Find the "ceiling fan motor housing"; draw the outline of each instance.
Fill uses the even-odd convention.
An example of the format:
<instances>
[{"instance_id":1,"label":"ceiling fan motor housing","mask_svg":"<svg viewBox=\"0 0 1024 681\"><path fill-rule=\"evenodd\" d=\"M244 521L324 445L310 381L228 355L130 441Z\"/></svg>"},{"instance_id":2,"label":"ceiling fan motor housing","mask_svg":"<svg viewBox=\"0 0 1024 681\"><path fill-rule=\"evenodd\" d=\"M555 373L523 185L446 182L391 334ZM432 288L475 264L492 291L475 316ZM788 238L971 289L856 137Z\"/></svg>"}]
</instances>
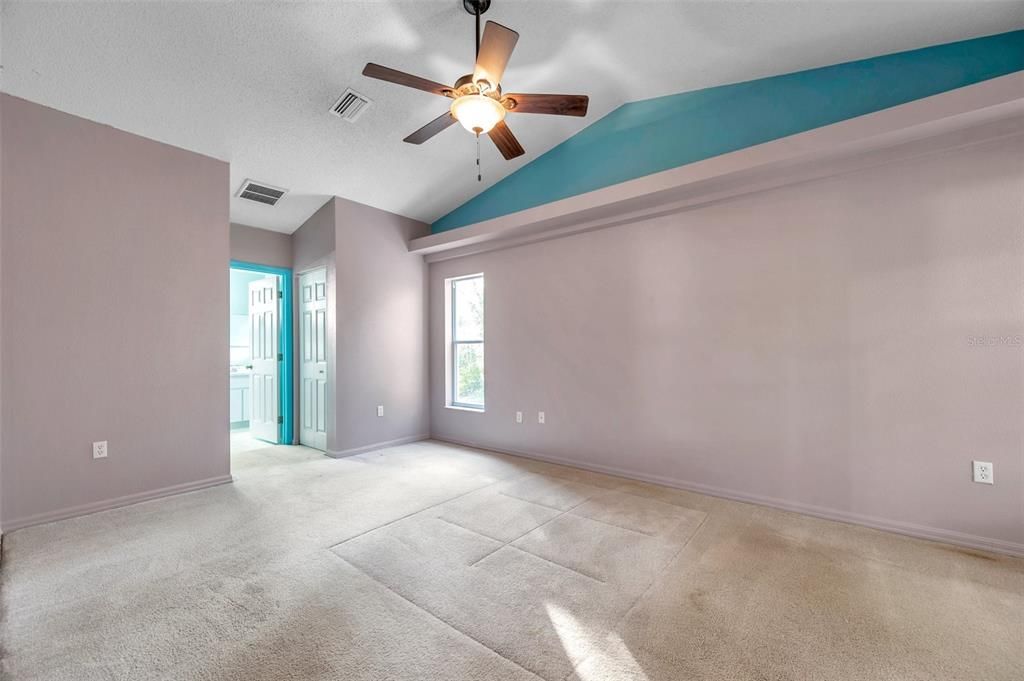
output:
<instances>
[{"instance_id":1,"label":"ceiling fan motor housing","mask_svg":"<svg viewBox=\"0 0 1024 681\"><path fill-rule=\"evenodd\" d=\"M487 88L481 88L479 84L473 79L473 74L468 74L461 77L455 82L452 97L456 97L472 94L482 94L489 97L500 100L501 98L501 85L493 86L487 81L479 81L487 84Z\"/></svg>"}]
</instances>

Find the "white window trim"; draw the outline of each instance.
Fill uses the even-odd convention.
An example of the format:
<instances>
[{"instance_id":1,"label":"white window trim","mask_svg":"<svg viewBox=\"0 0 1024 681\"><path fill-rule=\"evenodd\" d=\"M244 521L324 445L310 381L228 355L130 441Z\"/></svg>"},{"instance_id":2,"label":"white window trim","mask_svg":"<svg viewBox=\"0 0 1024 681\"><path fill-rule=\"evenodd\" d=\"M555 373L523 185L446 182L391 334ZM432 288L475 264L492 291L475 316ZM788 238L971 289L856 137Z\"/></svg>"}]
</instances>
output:
<instances>
[{"instance_id":1,"label":"white window trim","mask_svg":"<svg viewBox=\"0 0 1024 681\"><path fill-rule=\"evenodd\" d=\"M455 283L459 281L476 278L483 278L484 274L480 272L445 279L445 408L463 412L482 413L486 412L486 358L484 364L484 405L478 405L456 402L455 397L456 346L460 344L485 344L485 337L478 341L455 341L455 316L453 303L454 299ZM486 302L484 316L486 320Z\"/></svg>"}]
</instances>

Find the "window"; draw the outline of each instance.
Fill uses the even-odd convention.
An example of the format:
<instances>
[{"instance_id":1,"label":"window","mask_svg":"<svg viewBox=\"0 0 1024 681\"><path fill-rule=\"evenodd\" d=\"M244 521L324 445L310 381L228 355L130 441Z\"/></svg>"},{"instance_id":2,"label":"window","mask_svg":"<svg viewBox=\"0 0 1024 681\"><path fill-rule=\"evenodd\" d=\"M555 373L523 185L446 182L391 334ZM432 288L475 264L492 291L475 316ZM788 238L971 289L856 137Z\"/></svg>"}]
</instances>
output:
<instances>
[{"instance_id":1,"label":"window","mask_svg":"<svg viewBox=\"0 0 1024 681\"><path fill-rule=\"evenodd\" d=\"M448 366L448 405L453 407L484 410L484 278L481 273L447 280L448 290L449 343Z\"/></svg>"}]
</instances>

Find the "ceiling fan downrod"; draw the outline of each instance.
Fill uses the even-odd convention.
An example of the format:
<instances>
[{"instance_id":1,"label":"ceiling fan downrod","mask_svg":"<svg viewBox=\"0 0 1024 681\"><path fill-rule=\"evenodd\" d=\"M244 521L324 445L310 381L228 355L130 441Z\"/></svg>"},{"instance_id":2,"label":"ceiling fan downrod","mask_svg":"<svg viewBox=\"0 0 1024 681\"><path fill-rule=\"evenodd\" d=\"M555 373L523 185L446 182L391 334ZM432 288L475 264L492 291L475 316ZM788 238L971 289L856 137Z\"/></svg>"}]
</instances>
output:
<instances>
[{"instance_id":1,"label":"ceiling fan downrod","mask_svg":"<svg viewBox=\"0 0 1024 681\"><path fill-rule=\"evenodd\" d=\"M489 9L492 0L463 0L463 4L466 11L475 17L475 57L478 58L479 54L481 39L481 32L480 19L481 15Z\"/></svg>"}]
</instances>

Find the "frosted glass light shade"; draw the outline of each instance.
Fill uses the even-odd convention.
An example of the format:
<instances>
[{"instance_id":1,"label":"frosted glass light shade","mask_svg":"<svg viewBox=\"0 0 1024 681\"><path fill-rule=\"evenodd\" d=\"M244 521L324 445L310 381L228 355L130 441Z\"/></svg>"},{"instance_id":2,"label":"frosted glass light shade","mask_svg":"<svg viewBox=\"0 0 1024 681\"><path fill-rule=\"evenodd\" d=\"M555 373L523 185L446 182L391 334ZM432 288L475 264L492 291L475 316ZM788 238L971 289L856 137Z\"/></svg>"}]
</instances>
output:
<instances>
[{"instance_id":1,"label":"frosted glass light shade","mask_svg":"<svg viewBox=\"0 0 1024 681\"><path fill-rule=\"evenodd\" d=\"M451 106L451 113L465 129L471 132L482 134L489 132L498 122L502 121L505 116L506 111L502 104L493 98L478 94L471 94L462 96L454 100Z\"/></svg>"}]
</instances>

